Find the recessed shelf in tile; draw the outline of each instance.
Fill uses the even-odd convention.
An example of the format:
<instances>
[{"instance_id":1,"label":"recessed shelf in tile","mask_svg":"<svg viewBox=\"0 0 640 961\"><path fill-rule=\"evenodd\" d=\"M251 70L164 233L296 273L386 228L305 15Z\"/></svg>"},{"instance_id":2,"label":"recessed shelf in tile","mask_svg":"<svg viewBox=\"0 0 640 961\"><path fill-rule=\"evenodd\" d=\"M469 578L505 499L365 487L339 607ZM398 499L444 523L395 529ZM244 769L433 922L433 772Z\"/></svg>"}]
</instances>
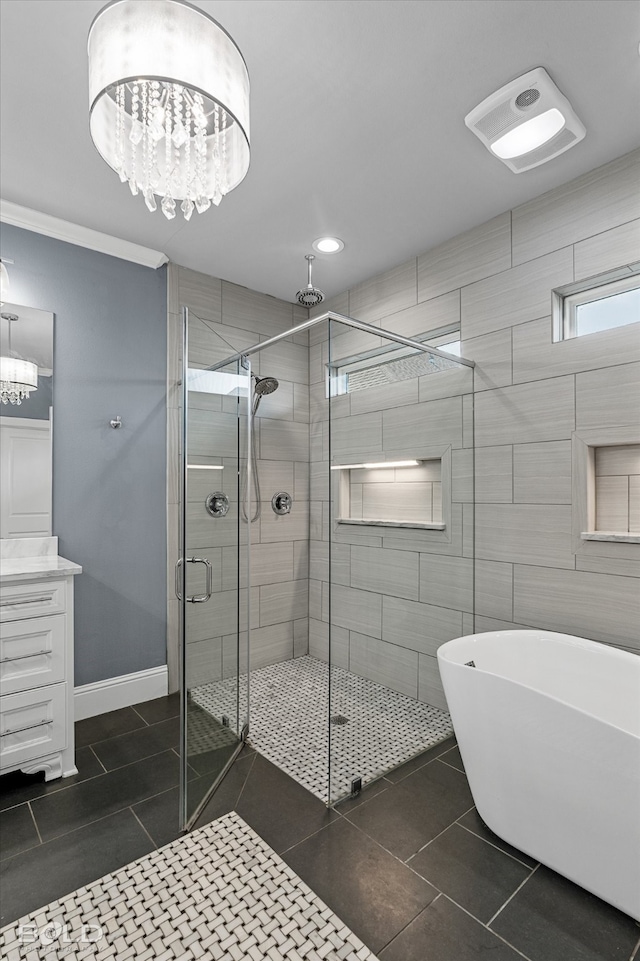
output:
<instances>
[{"instance_id":1,"label":"recessed shelf in tile","mask_svg":"<svg viewBox=\"0 0 640 961\"><path fill-rule=\"evenodd\" d=\"M345 466L341 469L338 488L339 516L338 523L371 524L393 527L413 527L440 530L444 529L442 511L442 464L440 458L414 460L412 466L387 467L380 464Z\"/></svg>"}]
</instances>

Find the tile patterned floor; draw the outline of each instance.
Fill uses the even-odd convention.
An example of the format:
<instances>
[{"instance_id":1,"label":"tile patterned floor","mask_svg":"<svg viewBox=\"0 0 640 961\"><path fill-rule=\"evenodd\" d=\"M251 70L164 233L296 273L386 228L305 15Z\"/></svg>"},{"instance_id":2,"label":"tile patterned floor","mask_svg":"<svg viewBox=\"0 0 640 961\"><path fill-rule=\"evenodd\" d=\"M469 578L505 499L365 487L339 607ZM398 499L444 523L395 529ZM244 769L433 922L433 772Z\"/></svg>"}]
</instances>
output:
<instances>
[{"instance_id":1,"label":"tile patterned floor","mask_svg":"<svg viewBox=\"0 0 640 961\"><path fill-rule=\"evenodd\" d=\"M321 800L333 802L350 794L352 780L359 777L366 784L451 735L453 726L447 713L337 667L331 667L331 693L329 689L329 666L324 662L308 655L252 671L250 676L251 694L250 744ZM236 681L231 678L194 688L191 693L194 701L219 719L225 714L232 716L235 710ZM328 759L329 733L331 758L330 799L328 795ZM328 726L327 720L330 715L347 721Z\"/></svg>"},{"instance_id":2,"label":"tile patterned floor","mask_svg":"<svg viewBox=\"0 0 640 961\"><path fill-rule=\"evenodd\" d=\"M640 926L630 918L501 840L486 827L475 810L455 740L451 737L369 785L359 796L329 808L281 769L247 745L201 814L199 828L234 810L381 961L519 961L640 961ZM172 695L76 723L78 776L45 783L36 774L0 776L0 898L1 924L7 924L77 890L181 837L178 816L177 760L179 698ZM218 762L205 751L192 771L191 789L204 797ZM37 961L66 961L67 955L46 952Z\"/></svg>"},{"instance_id":3,"label":"tile patterned floor","mask_svg":"<svg viewBox=\"0 0 640 961\"><path fill-rule=\"evenodd\" d=\"M277 961L377 961L372 953L290 868L234 811L210 824L5 927L0 932L0 955L8 961L41 961L43 950L56 957L126 961L133 959L163 961L240 961L246 959Z\"/></svg>"}]
</instances>

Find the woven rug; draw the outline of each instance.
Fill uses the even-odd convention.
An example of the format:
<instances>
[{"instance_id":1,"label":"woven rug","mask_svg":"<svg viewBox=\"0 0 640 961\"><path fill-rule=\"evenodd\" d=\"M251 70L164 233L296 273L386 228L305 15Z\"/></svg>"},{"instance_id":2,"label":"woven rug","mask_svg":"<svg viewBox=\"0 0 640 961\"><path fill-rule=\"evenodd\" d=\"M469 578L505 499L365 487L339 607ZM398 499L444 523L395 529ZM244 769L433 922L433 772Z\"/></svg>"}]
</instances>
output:
<instances>
[{"instance_id":1,"label":"woven rug","mask_svg":"<svg viewBox=\"0 0 640 961\"><path fill-rule=\"evenodd\" d=\"M373 954L249 826L233 812L15 922L0 931L0 956L7 961L60 961L66 959L109 961L302 961L377 961Z\"/></svg>"}]
</instances>

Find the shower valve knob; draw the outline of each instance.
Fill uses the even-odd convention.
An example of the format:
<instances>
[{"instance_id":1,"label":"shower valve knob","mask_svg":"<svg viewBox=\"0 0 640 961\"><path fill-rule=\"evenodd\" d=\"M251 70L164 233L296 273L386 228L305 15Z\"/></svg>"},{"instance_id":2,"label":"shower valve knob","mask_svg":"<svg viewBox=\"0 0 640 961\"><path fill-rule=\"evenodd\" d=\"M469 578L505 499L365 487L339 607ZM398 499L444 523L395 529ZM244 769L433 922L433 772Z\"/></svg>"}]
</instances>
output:
<instances>
[{"instance_id":1,"label":"shower valve knob","mask_svg":"<svg viewBox=\"0 0 640 961\"><path fill-rule=\"evenodd\" d=\"M230 506L228 496L222 492L215 492L207 496L205 503L205 507L208 513L214 517L223 517L229 512Z\"/></svg>"},{"instance_id":2,"label":"shower valve knob","mask_svg":"<svg viewBox=\"0 0 640 961\"><path fill-rule=\"evenodd\" d=\"M293 500L290 494L286 492L278 492L273 495L271 502L273 510L276 514L281 515L287 514L291 512Z\"/></svg>"}]
</instances>

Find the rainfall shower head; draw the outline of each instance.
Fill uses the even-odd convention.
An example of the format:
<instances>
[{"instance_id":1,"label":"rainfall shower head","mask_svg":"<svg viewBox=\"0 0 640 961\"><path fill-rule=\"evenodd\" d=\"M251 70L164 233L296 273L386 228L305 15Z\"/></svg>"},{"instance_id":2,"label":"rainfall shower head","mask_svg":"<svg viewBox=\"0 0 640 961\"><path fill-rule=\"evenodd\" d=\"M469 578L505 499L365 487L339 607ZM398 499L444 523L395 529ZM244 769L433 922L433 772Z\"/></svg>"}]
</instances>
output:
<instances>
[{"instance_id":1,"label":"rainfall shower head","mask_svg":"<svg viewBox=\"0 0 640 961\"><path fill-rule=\"evenodd\" d=\"M299 304L305 307L310 308L318 305L324 301L325 297L324 293L320 290L312 285L311 279L312 269L312 262L316 257L313 255L305 255L308 262L308 283L306 287L298 291L296 295L296 299Z\"/></svg>"},{"instance_id":2,"label":"rainfall shower head","mask_svg":"<svg viewBox=\"0 0 640 961\"><path fill-rule=\"evenodd\" d=\"M274 377L270 376L258 377L257 375L253 375L255 380L254 390L256 395L261 396L272 393L279 388L279 381Z\"/></svg>"}]
</instances>

